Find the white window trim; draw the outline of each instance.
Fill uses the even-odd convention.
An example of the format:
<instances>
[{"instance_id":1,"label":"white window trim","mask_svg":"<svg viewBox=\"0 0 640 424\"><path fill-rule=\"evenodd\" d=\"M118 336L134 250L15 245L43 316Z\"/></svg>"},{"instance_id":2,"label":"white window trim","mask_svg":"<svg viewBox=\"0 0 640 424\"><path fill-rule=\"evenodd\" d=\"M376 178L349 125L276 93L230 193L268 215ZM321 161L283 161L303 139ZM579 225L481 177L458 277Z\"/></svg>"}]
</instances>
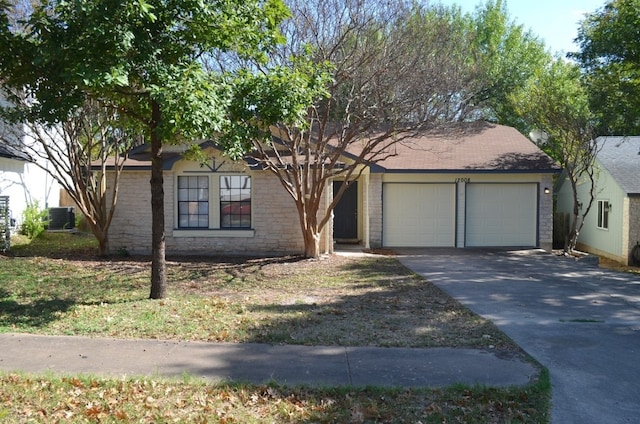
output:
<instances>
[{"instance_id":1,"label":"white window trim","mask_svg":"<svg viewBox=\"0 0 640 424\"><path fill-rule=\"evenodd\" d=\"M178 192L178 177L197 175L196 173L186 172L181 172L175 175L174 182L174 210L173 237L180 238L187 238L191 237L196 238L250 238L255 236L255 228L239 228L237 229L220 227L220 186L219 177L229 175L247 175L253 179L253 176L244 173L232 172L208 173L209 183L209 228L185 228L179 227ZM253 190L253 182L252 180L251 196L252 200L251 221L252 227L254 223Z\"/></svg>"},{"instance_id":2,"label":"white window trim","mask_svg":"<svg viewBox=\"0 0 640 424\"><path fill-rule=\"evenodd\" d=\"M597 205L596 228L600 230L605 230L605 231L609 230L610 216L610 201L606 199L597 200ZM603 216L603 222L604 220L604 214L606 213L606 221L607 227L601 226L601 219L601 215L600 213L602 209ZM604 205L606 202L606 210Z\"/></svg>"},{"instance_id":3,"label":"white window trim","mask_svg":"<svg viewBox=\"0 0 640 424\"><path fill-rule=\"evenodd\" d=\"M205 238L230 238L255 237L255 230L251 229L228 230L228 229L174 229L173 232L173 236L177 238L186 238L190 237Z\"/></svg>"}]
</instances>

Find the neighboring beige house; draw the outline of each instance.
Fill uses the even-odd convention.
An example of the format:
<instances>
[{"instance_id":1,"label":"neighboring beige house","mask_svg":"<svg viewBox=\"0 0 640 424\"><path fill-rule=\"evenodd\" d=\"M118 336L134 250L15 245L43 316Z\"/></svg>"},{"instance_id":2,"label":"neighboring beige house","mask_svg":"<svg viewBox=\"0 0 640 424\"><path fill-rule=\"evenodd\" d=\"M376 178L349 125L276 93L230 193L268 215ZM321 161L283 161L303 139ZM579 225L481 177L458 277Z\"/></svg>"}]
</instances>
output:
<instances>
[{"instance_id":1,"label":"neighboring beige house","mask_svg":"<svg viewBox=\"0 0 640 424\"><path fill-rule=\"evenodd\" d=\"M595 201L585 220L584 225L579 235L577 249L612 259L626 265L632 262L632 250L640 241L640 137L601 137L597 139L598 149L595 172L596 178ZM562 178L557 185L558 212L570 213L572 209L572 196L570 184ZM578 197L581 204L588 202L588 186L582 183L578 188Z\"/></svg>"},{"instance_id":2,"label":"neighboring beige house","mask_svg":"<svg viewBox=\"0 0 640 424\"><path fill-rule=\"evenodd\" d=\"M325 230L321 243L322 251L332 252L334 240L360 243L365 248L390 247L539 247L550 250L552 242L552 176L560 171L559 167L535 145L513 128L483 123L446 136L432 134L394 145L395 155L365 170L357 182L351 185L334 211L334 221ZM206 166L183 160L177 151L165 153L165 175L166 247L168 253L279 255L300 253L303 249L298 215L292 200L274 176L253 166L248 162L232 162L209 147L215 158ZM110 230L110 241L114 250L124 249L133 254L149 254L151 246L151 220L148 153L141 151L130 155L121 182L118 206ZM328 186L326 204L333 192Z\"/></svg>"}]
</instances>

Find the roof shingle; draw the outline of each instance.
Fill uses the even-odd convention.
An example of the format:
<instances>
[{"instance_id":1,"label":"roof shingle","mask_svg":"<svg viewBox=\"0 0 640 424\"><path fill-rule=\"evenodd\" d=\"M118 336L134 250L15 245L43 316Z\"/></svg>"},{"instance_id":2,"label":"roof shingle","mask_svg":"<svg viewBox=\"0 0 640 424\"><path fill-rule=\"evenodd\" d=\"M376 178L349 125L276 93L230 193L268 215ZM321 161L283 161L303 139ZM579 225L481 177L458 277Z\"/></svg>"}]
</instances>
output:
<instances>
[{"instance_id":1,"label":"roof shingle","mask_svg":"<svg viewBox=\"0 0 640 424\"><path fill-rule=\"evenodd\" d=\"M619 136L606 136L597 138L599 151L597 154L597 160L612 176L620 185L626 193L635 195L640 194L640 136L625 137Z\"/></svg>"},{"instance_id":2,"label":"roof shingle","mask_svg":"<svg viewBox=\"0 0 640 424\"><path fill-rule=\"evenodd\" d=\"M33 159L29 155L19 150L7 143L3 140L0 140L0 157L4 157L6 158L24 161L30 161Z\"/></svg>"},{"instance_id":3,"label":"roof shingle","mask_svg":"<svg viewBox=\"0 0 640 424\"><path fill-rule=\"evenodd\" d=\"M458 172L462 171L507 172L559 172L560 167L546 154L514 128L500 125L482 123L469 125L454 131L439 134L427 133L423 136L407 139L394 145L396 155L389 157L377 164L378 172Z\"/></svg>"}]
</instances>

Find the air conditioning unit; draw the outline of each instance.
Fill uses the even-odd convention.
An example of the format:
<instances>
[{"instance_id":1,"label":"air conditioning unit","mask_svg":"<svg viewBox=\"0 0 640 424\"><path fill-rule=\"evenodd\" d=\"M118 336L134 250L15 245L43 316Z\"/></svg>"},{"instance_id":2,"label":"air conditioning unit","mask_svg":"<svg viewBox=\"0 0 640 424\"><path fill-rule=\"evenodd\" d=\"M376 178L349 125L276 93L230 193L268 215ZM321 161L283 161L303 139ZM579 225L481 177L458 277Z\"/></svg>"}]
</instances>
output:
<instances>
[{"instance_id":1,"label":"air conditioning unit","mask_svg":"<svg viewBox=\"0 0 640 424\"><path fill-rule=\"evenodd\" d=\"M53 207L48 210L49 214L49 218L48 227L49 230L69 230L75 228L75 216L73 207Z\"/></svg>"}]
</instances>

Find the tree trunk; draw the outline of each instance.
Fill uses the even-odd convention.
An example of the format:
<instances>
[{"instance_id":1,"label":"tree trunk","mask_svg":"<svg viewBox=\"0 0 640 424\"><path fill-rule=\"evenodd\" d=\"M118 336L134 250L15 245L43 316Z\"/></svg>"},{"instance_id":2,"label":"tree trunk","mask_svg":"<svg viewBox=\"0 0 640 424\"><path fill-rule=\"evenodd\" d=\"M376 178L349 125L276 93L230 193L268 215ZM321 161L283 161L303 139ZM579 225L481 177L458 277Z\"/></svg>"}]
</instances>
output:
<instances>
[{"instance_id":1,"label":"tree trunk","mask_svg":"<svg viewBox=\"0 0 640 424\"><path fill-rule=\"evenodd\" d=\"M151 191L152 225L152 267L150 299L162 299L166 297L166 275L165 242L164 203L163 177L162 142L158 133L157 125L160 121L161 115L160 107L156 102L152 102L153 114L153 125L151 131L151 181L150 179Z\"/></svg>"},{"instance_id":2,"label":"tree trunk","mask_svg":"<svg viewBox=\"0 0 640 424\"><path fill-rule=\"evenodd\" d=\"M308 258L318 258L320 255L320 236L319 232L315 231L311 228L307 228L303 230L304 248L304 256Z\"/></svg>"},{"instance_id":3,"label":"tree trunk","mask_svg":"<svg viewBox=\"0 0 640 424\"><path fill-rule=\"evenodd\" d=\"M110 250L108 234L107 232L103 232L97 237L98 243L98 255L102 257L108 256L110 254Z\"/></svg>"},{"instance_id":4,"label":"tree trunk","mask_svg":"<svg viewBox=\"0 0 640 424\"><path fill-rule=\"evenodd\" d=\"M303 200L295 202L299 215L299 221L302 232L304 247L304 256L308 258L318 258L320 255L320 233L316 219L317 213L317 208L313 208L309 203L308 200Z\"/></svg>"},{"instance_id":5,"label":"tree trunk","mask_svg":"<svg viewBox=\"0 0 640 424\"><path fill-rule=\"evenodd\" d=\"M577 243L578 233L578 221L580 213L579 210L579 202L577 190L577 184L576 179L573 175L569 175L570 182L572 191L573 203L572 214L570 222L570 229L568 235L566 244L564 250L567 254L571 253L575 248Z\"/></svg>"}]
</instances>

